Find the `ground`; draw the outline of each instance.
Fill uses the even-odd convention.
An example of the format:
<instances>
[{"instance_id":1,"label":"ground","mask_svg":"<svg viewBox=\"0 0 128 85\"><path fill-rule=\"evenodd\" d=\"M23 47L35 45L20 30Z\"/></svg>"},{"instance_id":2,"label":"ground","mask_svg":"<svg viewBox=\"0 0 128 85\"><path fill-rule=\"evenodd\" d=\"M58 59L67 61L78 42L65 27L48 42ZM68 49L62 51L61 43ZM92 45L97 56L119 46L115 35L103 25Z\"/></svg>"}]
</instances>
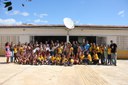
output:
<instances>
[{"instance_id":1,"label":"ground","mask_svg":"<svg viewBox=\"0 0 128 85\"><path fill-rule=\"evenodd\" d=\"M66 66L46 65L36 65L38 66L32 65L20 65L12 63L6 64L5 61L5 57L0 57L0 85L128 85L128 60L118 60L117 65L118 66L114 66L96 65L80 65Z\"/></svg>"}]
</instances>

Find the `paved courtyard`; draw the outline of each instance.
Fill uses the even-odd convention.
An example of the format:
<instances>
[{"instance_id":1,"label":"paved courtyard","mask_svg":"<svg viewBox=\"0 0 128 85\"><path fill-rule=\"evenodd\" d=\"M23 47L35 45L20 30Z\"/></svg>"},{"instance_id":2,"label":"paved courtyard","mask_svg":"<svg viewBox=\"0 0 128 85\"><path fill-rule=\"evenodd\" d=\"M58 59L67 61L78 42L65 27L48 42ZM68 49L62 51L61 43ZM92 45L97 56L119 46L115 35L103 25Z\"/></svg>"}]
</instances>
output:
<instances>
[{"instance_id":1,"label":"paved courtyard","mask_svg":"<svg viewBox=\"0 0 128 85\"><path fill-rule=\"evenodd\" d=\"M12 63L6 64L5 61L6 61L4 57L0 57L0 85L128 85L128 60L118 60L118 62L117 66L113 66L97 65L78 65L70 66L64 67L66 66L44 65L36 65L38 66L32 65L20 65Z\"/></svg>"}]
</instances>

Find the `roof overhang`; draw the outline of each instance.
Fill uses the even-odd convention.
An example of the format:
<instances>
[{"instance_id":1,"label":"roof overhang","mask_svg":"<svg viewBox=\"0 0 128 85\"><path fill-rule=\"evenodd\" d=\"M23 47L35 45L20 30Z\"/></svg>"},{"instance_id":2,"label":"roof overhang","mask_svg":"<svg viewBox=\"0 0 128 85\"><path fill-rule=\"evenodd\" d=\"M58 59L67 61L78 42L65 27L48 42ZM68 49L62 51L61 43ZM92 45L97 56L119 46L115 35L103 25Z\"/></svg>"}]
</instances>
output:
<instances>
[{"instance_id":1,"label":"roof overhang","mask_svg":"<svg viewBox=\"0 0 128 85\"><path fill-rule=\"evenodd\" d=\"M128 30L128 26L123 26L109 25L76 25L75 28L80 29L80 28L83 29L87 29L94 30L92 29L101 30ZM63 25L7 25L5 26L0 26L0 28L45 28L50 27L57 28L59 27L64 28L62 27L67 28Z\"/></svg>"}]
</instances>

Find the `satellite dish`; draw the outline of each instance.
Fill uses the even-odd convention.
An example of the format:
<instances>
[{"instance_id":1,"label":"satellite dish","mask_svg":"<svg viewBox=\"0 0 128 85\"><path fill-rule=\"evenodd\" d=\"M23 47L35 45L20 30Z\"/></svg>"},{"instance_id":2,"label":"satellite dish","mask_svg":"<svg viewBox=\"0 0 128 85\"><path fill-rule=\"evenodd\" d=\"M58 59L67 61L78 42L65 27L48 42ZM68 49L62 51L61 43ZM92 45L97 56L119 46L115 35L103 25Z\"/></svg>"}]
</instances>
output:
<instances>
[{"instance_id":1,"label":"satellite dish","mask_svg":"<svg viewBox=\"0 0 128 85\"><path fill-rule=\"evenodd\" d=\"M64 18L63 22L64 20L64 25L69 29L73 29L74 27L74 23L72 19L68 18Z\"/></svg>"}]
</instances>

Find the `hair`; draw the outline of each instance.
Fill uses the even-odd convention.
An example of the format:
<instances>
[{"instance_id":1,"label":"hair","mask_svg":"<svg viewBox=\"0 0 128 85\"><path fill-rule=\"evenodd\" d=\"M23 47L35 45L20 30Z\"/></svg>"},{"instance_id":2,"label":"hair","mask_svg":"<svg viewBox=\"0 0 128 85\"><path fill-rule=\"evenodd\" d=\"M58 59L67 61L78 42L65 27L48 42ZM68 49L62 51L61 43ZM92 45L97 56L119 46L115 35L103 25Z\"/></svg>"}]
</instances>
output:
<instances>
[{"instance_id":1,"label":"hair","mask_svg":"<svg viewBox=\"0 0 128 85\"><path fill-rule=\"evenodd\" d=\"M5 46L8 46L9 42L7 42L6 41Z\"/></svg>"},{"instance_id":2,"label":"hair","mask_svg":"<svg viewBox=\"0 0 128 85\"><path fill-rule=\"evenodd\" d=\"M113 40L110 40L110 42L113 42Z\"/></svg>"}]
</instances>

